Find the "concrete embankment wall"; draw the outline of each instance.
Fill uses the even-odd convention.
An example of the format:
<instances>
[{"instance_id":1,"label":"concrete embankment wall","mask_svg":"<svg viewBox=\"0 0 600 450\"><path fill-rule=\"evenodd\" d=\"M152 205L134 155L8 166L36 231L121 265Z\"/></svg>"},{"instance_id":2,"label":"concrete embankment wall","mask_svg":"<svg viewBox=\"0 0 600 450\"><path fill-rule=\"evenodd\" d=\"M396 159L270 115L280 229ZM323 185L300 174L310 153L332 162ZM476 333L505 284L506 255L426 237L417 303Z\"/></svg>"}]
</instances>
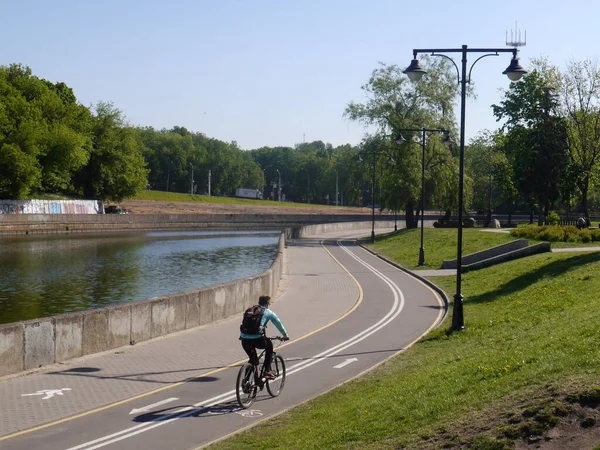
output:
<instances>
[{"instance_id":1,"label":"concrete embankment wall","mask_svg":"<svg viewBox=\"0 0 600 450\"><path fill-rule=\"evenodd\" d=\"M283 269L283 253L285 246L285 238L283 232L279 240L277 256L269 269L261 274L217 286L100 309L62 315L15 323L0 325L0 376L26 371L78 357L137 343L176 332L217 321L238 313L255 303L260 295L275 295Z\"/></svg>"},{"instance_id":2,"label":"concrete embankment wall","mask_svg":"<svg viewBox=\"0 0 600 450\"><path fill-rule=\"evenodd\" d=\"M372 216L364 214L348 215L326 214L249 214L104 214L92 215L70 214L0 214L0 234L31 234L88 232L131 231L178 229L215 230L245 230L284 229L316 224L344 222L367 222L371 224ZM393 216L377 214L376 220L393 220Z\"/></svg>"},{"instance_id":3,"label":"concrete embankment wall","mask_svg":"<svg viewBox=\"0 0 600 450\"><path fill-rule=\"evenodd\" d=\"M373 225L372 220L368 222L351 222L339 223L323 224L309 225L292 229L294 233L290 236L294 238L336 231L363 230L366 228L372 228ZM374 221L374 228L391 228L396 224L397 228L400 229L405 228L405 220L397 220L395 223L394 220L387 220L383 221Z\"/></svg>"},{"instance_id":4,"label":"concrete embankment wall","mask_svg":"<svg viewBox=\"0 0 600 450\"><path fill-rule=\"evenodd\" d=\"M285 236L296 237L333 231L355 229L370 229L372 225L370 221L354 223L332 223L286 229L280 236L277 256L269 269L261 274L217 286L100 309L68 314L21 322L0 325L0 377L34 369L75 358L149 340L157 337L207 324L238 314L256 302L260 295L274 295L278 287L283 270L283 253L285 249ZM390 222L375 222L377 228L390 227ZM402 228L399 220L397 228Z\"/></svg>"}]
</instances>

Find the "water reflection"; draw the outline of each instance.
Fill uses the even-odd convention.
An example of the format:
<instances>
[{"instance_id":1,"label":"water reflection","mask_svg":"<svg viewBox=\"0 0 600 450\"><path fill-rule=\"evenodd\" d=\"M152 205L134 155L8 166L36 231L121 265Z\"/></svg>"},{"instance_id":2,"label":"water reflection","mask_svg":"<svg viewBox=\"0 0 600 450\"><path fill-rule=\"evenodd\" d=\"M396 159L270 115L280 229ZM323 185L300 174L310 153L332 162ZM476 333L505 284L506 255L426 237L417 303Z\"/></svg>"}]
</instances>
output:
<instances>
[{"instance_id":1,"label":"water reflection","mask_svg":"<svg viewBox=\"0 0 600 450\"><path fill-rule=\"evenodd\" d=\"M210 286L261 273L269 267L276 256L278 233L270 232L172 232L132 233L101 235L82 234L78 235L13 237L0 239L0 324L96 308Z\"/></svg>"}]
</instances>

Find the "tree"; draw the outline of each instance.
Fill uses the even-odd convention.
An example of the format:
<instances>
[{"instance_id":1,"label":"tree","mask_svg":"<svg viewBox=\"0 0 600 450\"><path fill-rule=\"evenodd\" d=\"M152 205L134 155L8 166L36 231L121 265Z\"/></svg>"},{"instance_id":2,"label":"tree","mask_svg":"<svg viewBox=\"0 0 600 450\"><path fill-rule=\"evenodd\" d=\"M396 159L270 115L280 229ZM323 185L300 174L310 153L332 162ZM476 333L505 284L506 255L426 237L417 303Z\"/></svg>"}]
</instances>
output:
<instances>
[{"instance_id":1,"label":"tree","mask_svg":"<svg viewBox=\"0 0 600 450\"><path fill-rule=\"evenodd\" d=\"M147 171L143 157L143 144L139 133L133 128L126 126L122 113L110 103L101 102L96 107L96 115L93 122L93 148L89 163L78 173L78 182L86 197L117 201L133 196L147 186Z\"/></svg>"},{"instance_id":2,"label":"tree","mask_svg":"<svg viewBox=\"0 0 600 450\"><path fill-rule=\"evenodd\" d=\"M556 71L542 61L537 63L545 72L536 68L524 77L520 83L513 83L505 93L505 98L500 104L492 106L497 120L507 120L502 129L507 132L507 138L502 146L508 159L514 164L514 172L521 193L532 207L536 201L540 209L539 223L542 223L550 208L560 197L559 187L568 165L566 123L557 113L558 102L553 93L558 79L555 75Z\"/></svg>"},{"instance_id":3,"label":"tree","mask_svg":"<svg viewBox=\"0 0 600 450\"><path fill-rule=\"evenodd\" d=\"M31 70L19 65L13 65L8 68L0 67L0 197L17 199L24 198L33 190L40 186L41 176L41 167L37 159L41 151L39 143L42 132L37 124L41 122L41 112L32 106L21 89L31 84Z\"/></svg>"},{"instance_id":4,"label":"tree","mask_svg":"<svg viewBox=\"0 0 600 450\"><path fill-rule=\"evenodd\" d=\"M472 206L475 211L486 211L486 226L489 224L494 206L494 202L498 200L493 194L494 185L493 181L494 177L496 154L496 149L493 142L493 138L489 132L482 132L470 142L465 151L465 168L473 182L473 201Z\"/></svg>"},{"instance_id":5,"label":"tree","mask_svg":"<svg viewBox=\"0 0 600 450\"><path fill-rule=\"evenodd\" d=\"M88 109L78 104L72 90L62 82L54 84L46 80L41 80L33 76L30 68L17 64L6 67L0 67L0 151L3 162L0 166L2 177L0 184L0 195L12 198L24 198L36 191L55 193L73 192L72 176L75 172L87 163L91 147L91 115Z\"/></svg>"},{"instance_id":6,"label":"tree","mask_svg":"<svg viewBox=\"0 0 600 450\"><path fill-rule=\"evenodd\" d=\"M92 127L92 117L89 109L77 103L72 90L63 83L52 84L46 80L42 80L48 89L33 102L41 110L43 122L40 124L43 131L40 141L41 152L39 159L42 169L42 188L43 192L58 193L70 192L74 188L72 178L75 172L85 165L89 159L92 147L91 131Z\"/></svg>"},{"instance_id":7,"label":"tree","mask_svg":"<svg viewBox=\"0 0 600 450\"><path fill-rule=\"evenodd\" d=\"M589 219L588 196L589 191L594 183L600 155L600 70L596 62L585 60L580 62L571 62L568 66L562 85L562 96L564 112L568 121L567 135L568 139L570 161L572 165L572 173L576 175L575 182L580 192L581 198L581 207L585 217Z\"/></svg>"},{"instance_id":8,"label":"tree","mask_svg":"<svg viewBox=\"0 0 600 450\"><path fill-rule=\"evenodd\" d=\"M418 83L411 83L398 66L381 64L380 68L374 70L368 82L362 88L368 98L365 103L350 102L343 115L351 120L359 122L367 126L375 126L380 137L388 140L389 150L394 162L382 175L383 186L389 191L383 198L392 208L401 203L405 205L407 226L416 226L414 207L419 203L420 193L420 176L421 146L412 144L409 136L408 142L400 144L394 142L400 129L415 128L454 128L454 102L458 88L453 70L449 62L444 59L423 57L422 62L427 68L429 76L424 78ZM437 170L438 176L449 176L448 180L430 178L431 184L429 191L432 199L445 200L441 194L436 193L438 186L447 185L457 179L456 174L441 170ZM434 154L430 152L439 148L428 145L429 160L433 166L437 166L443 153L447 162L451 156L447 150L441 149ZM452 164L447 164L447 168L456 167Z\"/></svg>"}]
</instances>

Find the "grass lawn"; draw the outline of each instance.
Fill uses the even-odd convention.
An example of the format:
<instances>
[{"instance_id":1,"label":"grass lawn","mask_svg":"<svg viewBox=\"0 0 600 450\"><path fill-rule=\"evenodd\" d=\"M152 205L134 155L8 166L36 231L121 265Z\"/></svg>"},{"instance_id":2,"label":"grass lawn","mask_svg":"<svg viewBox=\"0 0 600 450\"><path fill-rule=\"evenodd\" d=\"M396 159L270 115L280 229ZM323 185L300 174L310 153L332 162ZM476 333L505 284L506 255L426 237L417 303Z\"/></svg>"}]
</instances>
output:
<instances>
[{"instance_id":1,"label":"grass lawn","mask_svg":"<svg viewBox=\"0 0 600 450\"><path fill-rule=\"evenodd\" d=\"M369 238L362 239L361 244L385 256L407 268L412 269L418 268L418 262L420 243L420 229L410 229L384 235L378 235L375 244L371 244ZM424 230L424 243L425 265L419 268L426 269L437 269L441 268L443 260L457 259L457 230L444 228L439 229L427 228ZM516 240L517 239L506 233L483 232L479 229L463 229L463 255L465 255Z\"/></svg>"},{"instance_id":2,"label":"grass lawn","mask_svg":"<svg viewBox=\"0 0 600 450\"><path fill-rule=\"evenodd\" d=\"M596 424L591 408L600 405L600 252L546 253L463 274L465 331L448 333L451 314L443 325L409 349L364 376L245 432L213 445L211 449L381 449L475 448L481 450L511 448L515 441L539 435L567 418L575 420L577 433ZM374 244L373 249L408 267L414 267L418 258L419 234L414 230L382 238ZM450 229L425 230L426 258L429 267L438 268L442 260L455 257L456 238ZM464 230L464 254L510 240L508 235ZM455 277L433 278L447 293L454 291Z\"/></svg>"},{"instance_id":3,"label":"grass lawn","mask_svg":"<svg viewBox=\"0 0 600 450\"><path fill-rule=\"evenodd\" d=\"M160 201L183 202L197 202L210 203L229 204L252 205L257 205L275 207L279 207L283 206L287 207L310 208L336 208L332 205L324 205L300 203L284 202L262 200L248 199L233 197L210 196L204 195L197 195L150 190L146 190L141 192L130 200L147 200Z\"/></svg>"}]
</instances>

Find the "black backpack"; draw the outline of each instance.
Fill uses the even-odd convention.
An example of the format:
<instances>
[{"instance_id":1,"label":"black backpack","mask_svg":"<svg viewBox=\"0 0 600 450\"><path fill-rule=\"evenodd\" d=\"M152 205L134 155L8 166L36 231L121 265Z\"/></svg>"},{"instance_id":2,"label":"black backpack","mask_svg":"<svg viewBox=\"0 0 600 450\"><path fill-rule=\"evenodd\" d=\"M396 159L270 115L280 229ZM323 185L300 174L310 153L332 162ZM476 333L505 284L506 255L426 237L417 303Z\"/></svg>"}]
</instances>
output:
<instances>
[{"instance_id":1,"label":"black backpack","mask_svg":"<svg viewBox=\"0 0 600 450\"><path fill-rule=\"evenodd\" d=\"M260 334L260 326L262 318L264 314L264 309L261 305L256 305L249 308L244 312L242 322L240 326L240 331L245 334Z\"/></svg>"}]
</instances>

